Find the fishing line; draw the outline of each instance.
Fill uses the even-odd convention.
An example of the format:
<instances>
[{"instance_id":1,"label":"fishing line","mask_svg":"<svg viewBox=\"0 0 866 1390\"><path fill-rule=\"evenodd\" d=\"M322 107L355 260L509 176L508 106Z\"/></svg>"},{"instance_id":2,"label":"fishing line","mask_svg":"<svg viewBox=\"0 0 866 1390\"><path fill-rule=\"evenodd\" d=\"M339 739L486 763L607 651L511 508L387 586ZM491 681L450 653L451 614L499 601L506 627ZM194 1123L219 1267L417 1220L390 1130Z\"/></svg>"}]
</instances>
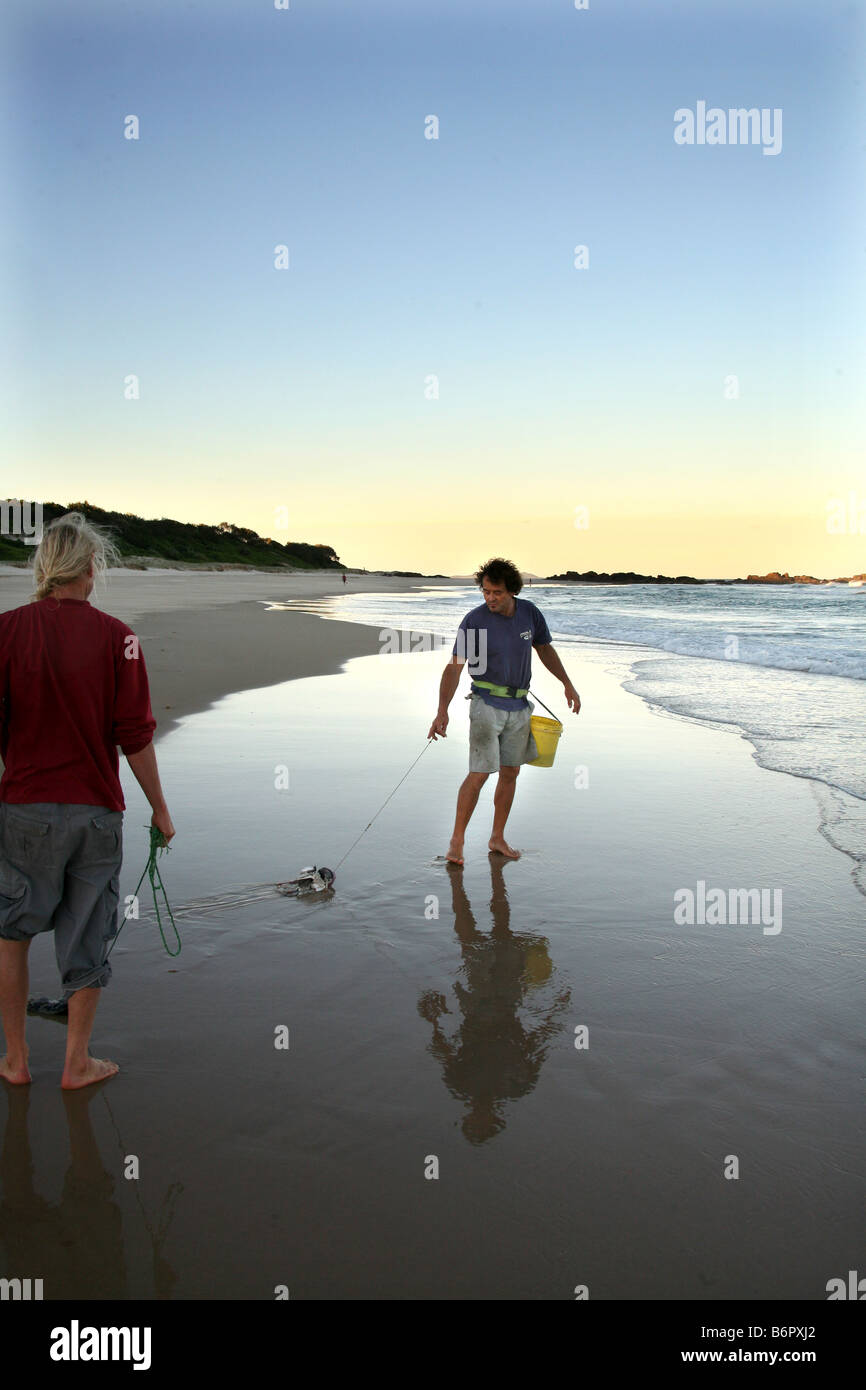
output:
<instances>
[{"instance_id":1,"label":"fishing line","mask_svg":"<svg viewBox=\"0 0 866 1390\"><path fill-rule=\"evenodd\" d=\"M184 1190L184 1185L177 1180L169 1186L163 1198L155 1231L139 1192L139 1182L133 1183L134 1194L149 1238L151 1242L154 1261L154 1273L156 1282L157 1260L169 1268L162 1254L162 1249L167 1238L169 1227L173 1219L177 1198ZM122 1166L125 1166L128 1154L104 1089L102 1095L118 1145L122 1160ZM176 1282L176 1277L171 1270L172 1282Z\"/></svg>"},{"instance_id":2,"label":"fishing line","mask_svg":"<svg viewBox=\"0 0 866 1390\"><path fill-rule=\"evenodd\" d=\"M404 775L371 820L336 865L336 869L338 869L370 828L381 812L392 798L434 740L430 738Z\"/></svg>"}]
</instances>

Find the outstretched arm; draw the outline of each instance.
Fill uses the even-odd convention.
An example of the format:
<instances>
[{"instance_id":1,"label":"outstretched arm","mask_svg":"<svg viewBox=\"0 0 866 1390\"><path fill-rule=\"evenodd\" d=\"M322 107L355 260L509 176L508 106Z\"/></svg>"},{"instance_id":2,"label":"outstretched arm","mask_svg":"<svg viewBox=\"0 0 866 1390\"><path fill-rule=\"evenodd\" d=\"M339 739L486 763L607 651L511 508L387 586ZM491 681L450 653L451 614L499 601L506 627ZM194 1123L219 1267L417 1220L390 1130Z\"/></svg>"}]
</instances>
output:
<instances>
[{"instance_id":1,"label":"outstretched arm","mask_svg":"<svg viewBox=\"0 0 866 1390\"><path fill-rule=\"evenodd\" d=\"M463 667L466 662L453 655L451 660L444 670L440 683L438 710L427 736L435 740L437 736L445 737L449 718L447 711L451 701L457 689Z\"/></svg>"},{"instance_id":2,"label":"outstretched arm","mask_svg":"<svg viewBox=\"0 0 866 1390\"><path fill-rule=\"evenodd\" d=\"M569 707L577 714L580 710L581 704L579 695L570 681L559 657L552 644L543 644L534 648L543 664L563 685L566 701Z\"/></svg>"}]
</instances>

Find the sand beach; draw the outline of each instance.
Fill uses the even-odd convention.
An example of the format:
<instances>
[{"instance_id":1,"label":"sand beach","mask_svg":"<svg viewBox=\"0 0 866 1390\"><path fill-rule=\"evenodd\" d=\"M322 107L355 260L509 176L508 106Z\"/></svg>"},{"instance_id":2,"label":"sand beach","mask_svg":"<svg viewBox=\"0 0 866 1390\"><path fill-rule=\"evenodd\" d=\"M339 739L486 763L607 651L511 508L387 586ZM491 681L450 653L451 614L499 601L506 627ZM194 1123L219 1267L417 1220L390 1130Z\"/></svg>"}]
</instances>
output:
<instances>
[{"instance_id":1,"label":"sand beach","mask_svg":"<svg viewBox=\"0 0 866 1390\"><path fill-rule=\"evenodd\" d=\"M744 739L655 712L622 686L629 662L599 643L574 644L565 660L584 700L581 716L568 720L553 769L523 769L509 831L523 858L512 864L488 856L490 785L470 827L464 871L442 863L467 751L467 708L458 691L448 738L431 746L361 841L340 861L427 742L443 653L383 654L378 629L270 605L340 594L332 576L113 574L101 604L139 632L151 678L161 774L178 835L160 865L183 945L174 959L164 952L150 902L122 930L95 1028L94 1050L121 1063L115 1081L69 1096L58 1090L63 1025L30 1020L32 1087L6 1088L1 1166L5 1268L44 1270L45 1298L270 1299L282 1284L294 1299L572 1299L581 1284L593 1299L824 1299L827 1281L856 1267L862 1248L862 901L845 858L817 833L818 806L811 782L757 766ZM693 906L730 887L781 891L774 915L735 924L676 920L676 894L691 891ZM123 895L133 892L146 858L149 810L127 767ZM309 903L279 898L272 886L308 863L339 865L334 894ZM31 991L57 992L51 939L31 948ZM27 598L23 578L2 575L0 608ZM407 593L409 581L367 578L371 590ZM534 689L554 704L558 686L543 671ZM123 1178L129 1154L139 1159L139 1179Z\"/></svg>"}]
</instances>

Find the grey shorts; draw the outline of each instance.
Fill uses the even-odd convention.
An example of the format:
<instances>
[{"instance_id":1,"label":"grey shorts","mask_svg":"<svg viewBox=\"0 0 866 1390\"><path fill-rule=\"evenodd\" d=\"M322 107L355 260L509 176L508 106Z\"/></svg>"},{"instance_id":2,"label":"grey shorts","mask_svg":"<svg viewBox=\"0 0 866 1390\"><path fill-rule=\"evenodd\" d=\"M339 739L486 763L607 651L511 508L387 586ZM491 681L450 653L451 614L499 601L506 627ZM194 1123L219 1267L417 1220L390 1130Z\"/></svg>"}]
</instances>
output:
<instances>
[{"instance_id":1,"label":"grey shorts","mask_svg":"<svg viewBox=\"0 0 866 1390\"><path fill-rule=\"evenodd\" d=\"M0 802L0 938L21 941L53 929L55 936L55 953L66 999L80 988L107 985L112 973L105 954L118 929L119 878L122 856L122 812L91 805L52 803L12 804Z\"/></svg>"},{"instance_id":2,"label":"grey shorts","mask_svg":"<svg viewBox=\"0 0 866 1390\"><path fill-rule=\"evenodd\" d=\"M491 773L498 771L501 766L515 766L532 761L539 755L531 731L530 718L535 705L529 703L524 709L506 710L490 706L478 694L473 694L470 703L470 751L469 772Z\"/></svg>"}]
</instances>

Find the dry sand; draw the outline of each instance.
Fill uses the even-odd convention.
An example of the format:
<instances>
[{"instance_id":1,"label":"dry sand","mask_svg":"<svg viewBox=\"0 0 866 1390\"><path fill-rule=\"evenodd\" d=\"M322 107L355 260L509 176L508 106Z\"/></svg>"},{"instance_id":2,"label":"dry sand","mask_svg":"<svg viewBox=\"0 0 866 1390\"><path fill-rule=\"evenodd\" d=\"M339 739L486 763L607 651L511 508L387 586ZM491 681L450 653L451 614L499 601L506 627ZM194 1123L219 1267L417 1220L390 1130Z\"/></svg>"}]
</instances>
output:
<instances>
[{"instance_id":1,"label":"dry sand","mask_svg":"<svg viewBox=\"0 0 866 1390\"><path fill-rule=\"evenodd\" d=\"M378 630L353 623L329 622L299 611L281 625L278 637L264 605L352 592L400 592L423 587L425 581L376 575L350 575L344 587L340 574L330 571L297 573L136 570L116 569L91 596L91 602L132 626L142 641L159 741L183 716L201 710L225 695L296 678L338 672L347 660L379 650ZM0 568L0 612L27 603L33 587L26 573L7 565Z\"/></svg>"}]
</instances>

